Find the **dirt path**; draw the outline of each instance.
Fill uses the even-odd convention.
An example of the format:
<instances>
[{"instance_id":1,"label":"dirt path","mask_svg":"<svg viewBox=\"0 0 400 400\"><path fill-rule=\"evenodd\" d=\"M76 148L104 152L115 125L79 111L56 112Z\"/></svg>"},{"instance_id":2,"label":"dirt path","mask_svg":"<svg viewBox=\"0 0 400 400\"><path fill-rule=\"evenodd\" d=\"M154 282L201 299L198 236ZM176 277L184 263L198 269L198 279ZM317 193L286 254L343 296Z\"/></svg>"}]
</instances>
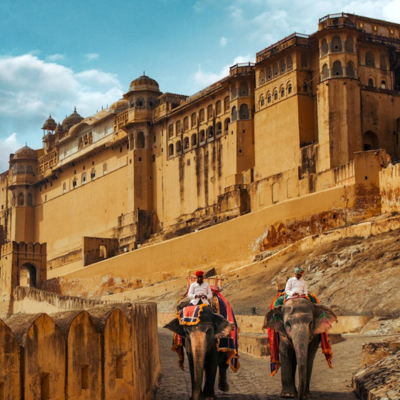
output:
<instances>
[{"instance_id":1,"label":"dirt path","mask_svg":"<svg viewBox=\"0 0 400 400\"><path fill-rule=\"evenodd\" d=\"M352 391L351 386L352 374L361 368L361 344L368 341L373 337L347 335L344 341L333 345L333 363L334 369L329 369L321 352L319 351L315 360L313 377L311 385L312 398L319 400L356 400L357 396ZM229 377L230 389L229 393L222 393L217 388L216 393L218 399L247 400L275 400L280 399L280 373L271 379L269 375L269 359L259 359L244 355L240 355L241 367L236 374L230 371ZM160 352L162 371L162 376L154 400L187 400L190 396L191 385L187 364L186 367L187 371L182 372L177 365L177 355L170 350L172 338L172 334L168 331L160 329L159 333L160 343Z\"/></svg>"}]
</instances>

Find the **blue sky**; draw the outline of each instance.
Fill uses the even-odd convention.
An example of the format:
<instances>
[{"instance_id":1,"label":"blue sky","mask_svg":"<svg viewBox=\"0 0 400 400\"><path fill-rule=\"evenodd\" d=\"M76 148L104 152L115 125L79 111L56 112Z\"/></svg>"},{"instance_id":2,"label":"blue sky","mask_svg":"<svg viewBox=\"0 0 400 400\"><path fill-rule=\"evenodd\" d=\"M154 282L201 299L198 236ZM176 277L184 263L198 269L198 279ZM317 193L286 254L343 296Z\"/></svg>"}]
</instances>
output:
<instances>
[{"instance_id":1,"label":"blue sky","mask_svg":"<svg viewBox=\"0 0 400 400\"><path fill-rule=\"evenodd\" d=\"M347 12L400 23L400 0L360 1L336 1L220 0L44 0L0 0L0 171L7 169L9 154L27 143L32 148L41 148L42 125L50 113L58 123L73 112L74 106L84 118L117 100L128 90L130 81L145 73L159 82L161 91L190 95L227 75L229 66L239 62L254 61L255 53L294 32L311 34L317 30L318 19L330 13Z\"/></svg>"}]
</instances>

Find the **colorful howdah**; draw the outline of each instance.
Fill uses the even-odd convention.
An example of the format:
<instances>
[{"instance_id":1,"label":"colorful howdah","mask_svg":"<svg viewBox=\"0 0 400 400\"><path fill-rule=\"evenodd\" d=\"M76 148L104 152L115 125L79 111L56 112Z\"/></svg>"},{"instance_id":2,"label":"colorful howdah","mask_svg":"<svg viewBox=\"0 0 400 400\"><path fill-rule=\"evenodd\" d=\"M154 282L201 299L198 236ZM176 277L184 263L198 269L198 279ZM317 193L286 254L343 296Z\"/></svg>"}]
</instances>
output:
<instances>
[{"instance_id":1,"label":"colorful howdah","mask_svg":"<svg viewBox=\"0 0 400 400\"><path fill-rule=\"evenodd\" d=\"M227 352L227 362L235 373L240 367L238 351L238 335L239 331L234 313L227 299L218 291L212 289L213 295L213 300L217 312L231 323L233 327L229 337L219 339L217 342L218 351ZM198 306L188 306L177 312L177 316L181 325L195 325L199 323L202 310L206 305L202 304ZM184 370L184 354L183 350L184 344L184 338L174 333L172 350L177 353L179 358L178 363L181 369ZM186 296L186 292L185 294L182 298Z\"/></svg>"}]
</instances>

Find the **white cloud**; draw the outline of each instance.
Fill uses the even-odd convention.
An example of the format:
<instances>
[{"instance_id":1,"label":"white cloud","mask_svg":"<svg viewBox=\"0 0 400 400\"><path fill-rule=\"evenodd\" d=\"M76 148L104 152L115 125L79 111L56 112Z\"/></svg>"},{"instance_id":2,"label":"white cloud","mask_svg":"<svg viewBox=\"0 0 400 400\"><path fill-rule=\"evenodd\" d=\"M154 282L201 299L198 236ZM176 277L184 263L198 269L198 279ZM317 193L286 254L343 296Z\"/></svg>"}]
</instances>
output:
<instances>
[{"instance_id":1,"label":"white cloud","mask_svg":"<svg viewBox=\"0 0 400 400\"><path fill-rule=\"evenodd\" d=\"M95 53L87 53L89 54L85 54L85 57L87 61L91 61L95 60L99 58L99 54Z\"/></svg>"},{"instance_id":2,"label":"white cloud","mask_svg":"<svg viewBox=\"0 0 400 400\"><path fill-rule=\"evenodd\" d=\"M0 173L4 172L5 171L9 168L9 156L11 153L15 153L16 150L22 147L22 145L18 142L16 133L12 133L12 134L4 139L0 139Z\"/></svg>"},{"instance_id":3,"label":"white cloud","mask_svg":"<svg viewBox=\"0 0 400 400\"><path fill-rule=\"evenodd\" d=\"M230 67L237 64L243 63L254 62L254 56L246 55L248 56L239 56L234 59L232 64L226 65L217 73L211 72L207 72L203 71L201 66L198 67L198 69L194 75L194 79L196 86L200 89L204 88L220 80L229 75Z\"/></svg>"},{"instance_id":4,"label":"white cloud","mask_svg":"<svg viewBox=\"0 0 400 400\"><path fill-rule=\"evenodd\" d=\"M65 56L61 54L54 54L46 57L46 61L53 62L61 61L65 60Z\"/></svg>"},{"instance_id":5,"label":"white cloud","mask_svg":"<svg viewBox=\"0 0 400 400\"><path fill-rule=\"evenodd\" d=\"M225 37L221 37L220 42L221 47L225 47L227 43L227 39Z\"/></svg>"},{"instance_id":6,"label":"white cloud","mask_svg":"<svg viewBox=\"0 0 400 400\"><path fill-rule=\"evenodd\" d=\"M92 115L103 106L111 104L120 98L123 90L116 74L110 74L93 69L77 73L71 69L57 63L44 61L31 54L16 57L0 57L0 138L11 137L12 132L17 132L19 140L23 142L27 141L29 146L36 148L41 147L41 128L50 113L57 122L62 122L66 115L71 115L75 105L79 113L84 117Z\"/></svg>"}]
</instances>

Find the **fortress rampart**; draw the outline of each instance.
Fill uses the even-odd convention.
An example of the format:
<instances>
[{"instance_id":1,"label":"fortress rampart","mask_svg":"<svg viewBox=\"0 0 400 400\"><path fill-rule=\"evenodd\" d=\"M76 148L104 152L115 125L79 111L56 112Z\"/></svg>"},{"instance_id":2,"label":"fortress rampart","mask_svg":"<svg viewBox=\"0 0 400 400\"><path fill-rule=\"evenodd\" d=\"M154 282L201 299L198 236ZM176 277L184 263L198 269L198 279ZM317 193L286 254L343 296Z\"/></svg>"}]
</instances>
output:
<instances>
[{"instance_id":1,"label":"fortress rampart","mask_svg":"<svg viewBox=\"0 0 400 400\"><path fill-rule=\"evenodd\" d=\"M152 398L153 389L160 370L158 345L156 304L151 303L102 306L85 311L73 311L50 314L15 315L4 321L0 319L0 398L13 400L46 399L80 399L103 400L127 399L148 400Z\"/></svg>"}]
</instances>

